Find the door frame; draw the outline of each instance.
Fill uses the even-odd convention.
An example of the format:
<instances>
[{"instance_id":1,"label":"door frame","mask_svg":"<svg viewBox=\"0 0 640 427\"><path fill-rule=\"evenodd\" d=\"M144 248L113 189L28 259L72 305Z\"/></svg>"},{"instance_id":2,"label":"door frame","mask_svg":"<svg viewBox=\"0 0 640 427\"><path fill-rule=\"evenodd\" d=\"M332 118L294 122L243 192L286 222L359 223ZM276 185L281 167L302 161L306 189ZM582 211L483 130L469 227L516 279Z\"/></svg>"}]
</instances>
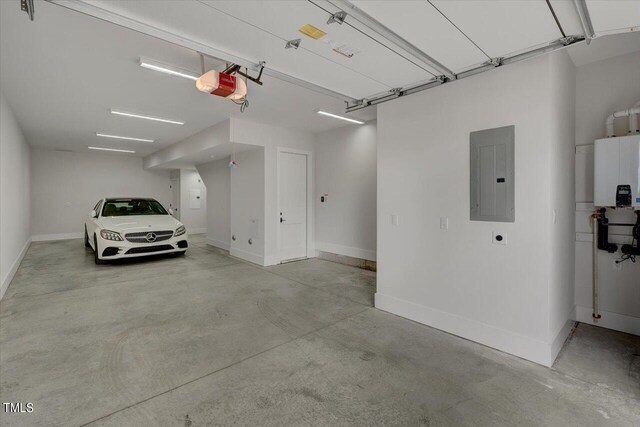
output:
<instances>
[{"instance_id":1,"label":"door frame","mask_svg":"<svg viewBox=\"0 0 640 427\"><path fill-rule=\"evenodd\" d=\"M279 215L280 209L280 188L281 166L280 158L282 153L302 155L306 155L307 191L307 202L306 235L307 239L306 250L306 258L311 258L315 257L314 226L313 220L314 216L314 204L313 167L314 163L313 158L313 152L308 150L302 150L279 146L276 150L276 167L277 171L276 194L276 230L277 264L281 264L281 247Z\"/></svg>"}]
</instances>

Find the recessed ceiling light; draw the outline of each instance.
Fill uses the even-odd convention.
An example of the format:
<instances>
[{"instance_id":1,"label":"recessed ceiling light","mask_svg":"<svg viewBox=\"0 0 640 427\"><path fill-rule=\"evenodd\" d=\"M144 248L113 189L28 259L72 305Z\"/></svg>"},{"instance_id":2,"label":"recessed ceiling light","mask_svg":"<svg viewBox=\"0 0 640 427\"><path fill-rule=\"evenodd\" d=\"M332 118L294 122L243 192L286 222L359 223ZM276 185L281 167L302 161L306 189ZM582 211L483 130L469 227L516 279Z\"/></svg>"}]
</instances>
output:
<instances>
[{"instance_id":1,"label":"recessed ceiling light","mask_svg":"<svg viewBox=\"0 0 640 427\"><path fill-rule=\"evenodd\" d=\"M131 137L112 135L108 134L96 133L96 136L108 138L119 139L136 141L143 142L154 142L154 140L152 139L147 139Z\"/></svg>"},{"instance_id":2,"label":"recessed ceiling light","mask_svg":"<svg viewBox=\"0 0 640 427\"><path fill-rule=\"evenodd\" d=\"M180 121L161 118L145 115L127 112L111 109L111 114L125 116L129 117L149 120L178 125L184 125L186 122Z\"/></svg>"},{"instance_id":3,"label":"recessed ceiling light","mask_svg":"<svg viewBox=\"0 0 640 427\"><path fill-rule=\"evenodd\" d=\"M94 150L109 151L127 153L134 153L136 152L132 150L118 149L109 148L101 147L97 147L89 146L88 149Z\"/></svg>"},{"instance_id":4,"label":"recessed ceiling light","mask_svg":"<svg viewBox=\"0 0 640 427\"><path fill-rule=\"evenodd\" d=\"M358 120L330 113L322 111L317 111L317 113L326 116L338 119L347 121L353 123L359 124L361 125L365 123L365 122Z\"/></svg>"},{"instance_id":5,"label":"recessed ceiling light","mask_svg":"<svg viewBox=\"0 0 640 427\"><path fill-rule=\"evenodd\" d=\"M180 77L186 78L194 81L198 79L200 75L188 70L145 58L141 57L139 64L141 67Z\"/></svg>"}]
</instances>

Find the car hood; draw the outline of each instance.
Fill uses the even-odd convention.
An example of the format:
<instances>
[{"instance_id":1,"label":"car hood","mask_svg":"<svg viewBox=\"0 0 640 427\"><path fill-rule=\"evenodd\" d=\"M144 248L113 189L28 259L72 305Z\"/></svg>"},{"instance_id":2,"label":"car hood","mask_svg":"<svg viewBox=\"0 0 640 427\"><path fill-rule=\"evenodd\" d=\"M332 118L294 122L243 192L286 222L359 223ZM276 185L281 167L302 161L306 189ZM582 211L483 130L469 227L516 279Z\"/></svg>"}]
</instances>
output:
<instances>
[{"instance_id":1,"label":"car hood","mask_svg":"<svg viewBox=\"0 0 640 427\"><path fill-rule=\"evenodd\" d=\"M148 231L153 231L174 230L182 224L170 215L134 215L130 216L101 217L99 221L101 228L122 233L128 233Z\"/></svg>"}]
</instances>

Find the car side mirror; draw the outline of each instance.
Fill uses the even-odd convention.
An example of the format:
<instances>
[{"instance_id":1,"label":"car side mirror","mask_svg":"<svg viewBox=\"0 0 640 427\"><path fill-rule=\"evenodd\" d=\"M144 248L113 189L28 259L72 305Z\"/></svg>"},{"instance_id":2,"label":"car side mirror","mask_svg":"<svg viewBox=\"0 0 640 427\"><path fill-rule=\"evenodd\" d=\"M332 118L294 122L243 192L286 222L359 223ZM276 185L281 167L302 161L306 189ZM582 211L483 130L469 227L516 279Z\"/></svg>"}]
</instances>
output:
<instances>
[{"instance_id":1,"label":"car side mirror","mask_svg":"<svg viewBox=\"0 0 640 427\"><path fill-rule=\"evenodd\" d=\"M97 218L98 216L96 211L94 210L93 209L90 213L90 217L93 218Z\"/></svg>"}]
</instances>

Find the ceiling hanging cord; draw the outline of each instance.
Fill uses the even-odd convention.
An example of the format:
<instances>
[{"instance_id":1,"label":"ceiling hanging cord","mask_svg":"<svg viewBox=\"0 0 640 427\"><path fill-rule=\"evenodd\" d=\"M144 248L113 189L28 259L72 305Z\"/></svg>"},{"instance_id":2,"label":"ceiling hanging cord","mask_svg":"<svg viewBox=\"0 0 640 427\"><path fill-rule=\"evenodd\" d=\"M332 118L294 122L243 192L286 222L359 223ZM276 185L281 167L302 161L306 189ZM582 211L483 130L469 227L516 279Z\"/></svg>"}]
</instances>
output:
<instances>
[{"instance_id":1,"label":"ceiling hanging cord","mask_svg":"<svg viewBox=\"0 0 640 427\"><path fill-rule=\"evenodd\" d=\"M247 92L244 97L237 101L233 100L233 102L240 106L240 112L242 113L249 107L248 94L248 70L245 66L245 71L244 75L245 79L245 83L247 88Z\"/></svg>"},{"instance_id":2,"label":"ceiling hanging cord","mask_svg":"<svg viewBox=\"0 0 640 427\"><path fill-rule=\"evenodd\" d=\"M229 168L236 168L238 165L236 159L236 144L233 142L231 142L232 146L232 151L230 160L229 165L228 163Z\"/></svg>"}]
</instances>

